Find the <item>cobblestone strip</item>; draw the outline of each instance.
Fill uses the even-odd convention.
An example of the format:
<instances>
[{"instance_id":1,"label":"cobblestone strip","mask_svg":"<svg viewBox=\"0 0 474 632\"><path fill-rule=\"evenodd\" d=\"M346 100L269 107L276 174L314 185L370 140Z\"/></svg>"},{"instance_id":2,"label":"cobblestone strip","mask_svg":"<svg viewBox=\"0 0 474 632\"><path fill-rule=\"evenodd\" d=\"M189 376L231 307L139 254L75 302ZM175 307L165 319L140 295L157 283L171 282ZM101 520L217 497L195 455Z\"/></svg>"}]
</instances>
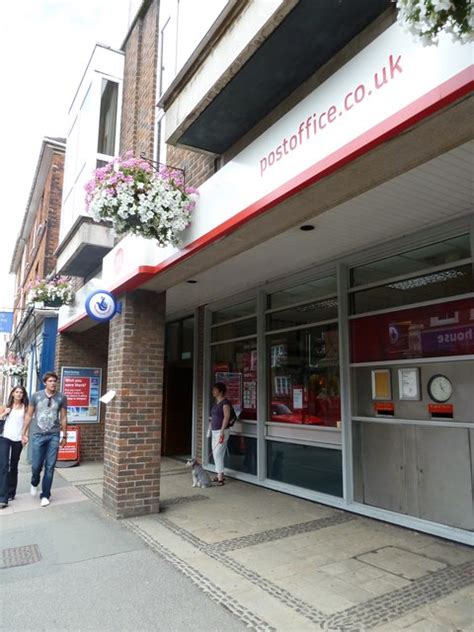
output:
<instances>
[{"instance_id":1,"label":"cobblestone strip","mask_svg":"<svg viewBox=\"0 0 474 632\"><path fill-rule=\"evenodd\" d=\"M103 477L99 477L99 478L86 479L74 481L68 481L75 487L77 487L81 485L90 485L99 484L103 482Z\"/></svg>"},{"instance_id":2,"label":"cobblestone strip","mask_svg":"<svg viewBox=\"0 0 474 632\"><path fill-rule=\"evenodd\" d=\"M180 469L178 470L171 470L167 472L163 472L161 473L161 477L173 476L180 475L189 474L189 471L185 469Z\"/></svg>"},{"instance_id":3,"label":"cobblestone strip","mask_svg":"<svg viewBox=\"0 0 474 632\"><path fill-rule=\"evenodd\" d=\"M327 618L321 611L302 600L289 593L288 590L277 585L228 556L227 554L218 550L214 551L207 549L206 552L209 557L216 560L255 585L262 589L287 607L303 616L313 623L321 626Z\"/></svg>"},{"instance_id":4,"label":"cobblestone strip","mask_svg":"<svg viewBox=\"0 0 474 632\"><path fill-rule=\"evenodd\" d=\"M157 520L172 532L212 558L229 568L266 592L277 599L286 606L304 616L312 622L319 625L324 622L326 616L318 610L302 600L295 597L285 589L280 587L267 579L244 566L226 555L226 551L221 550L219 543L211 544L207 544L186 530L167 519L163 517L158 517ZM300 523L303 525L308 523Z\"/></svg>"},{"instance_id":5,"label":"cobblestone strip","mask_svg":"<svg viewBox=\"0 0 474 632\"><path fill-rule=\"evenodd\" d=\"M241 620L248 628L260 632L276 632L276 630L266 622L251 611L245 608L240 604L229 594L223 593L221 589L189 564L183 561L168 549L159 543L131 520L127 519L122 521L124 525L140 537L146 544L151 549L165 559L179 571L193 581L198 587L202 591L210 598L219 604Z\"/></svg>"},{"instance_id":6,"label":"cobblestone strip","mask_svg":"<svg viewBox=\"0 0 474 632\"><path fill-rule=\"evenodd\" d=\"M76 485L77 489L78 489L93 502L97 505L102 508L102 498L94 492L87 487L87 485Z\"/></svg>"},{"instance_id":7,"label":"cobblestone strip","mask_svg":"<svg viewBox=\"0 0 474 632\"><path fill-rule=\"evenodd\" d=\"M209 500L209 497L201 494L194 494L196 495L182 496L169 498L164 500L160 502L160 509L165 509L171 506L201 501L205 500Z\"/></svg>"},{"instance_id":8,"label":"cobblestone strip","mask_svg":"<svg viewBox=\"0 0 474 632\"><path fill-rule=\"evenodd\" d=\"M238 549L260 544L311 532L325 528L348 522L357 518L355 515L341 512L327 517L274 529L263 531L258 533L227 540L211 545L214 549L216 547L221 551L233 551Z\"/></svg>"},{"instance_id":9,"label":"cobblestone strip","mask_svg":"<svg viewBox=\"0 0 474 632\"><path fill-rule=\"evenodd\" d=\"M251 546L273 541L319 530L320 529L338 525L358 518L351 514L345 514L341 512L327 517L279 528L263 531L258 533L209 544L198 538L188 531L163 516L159 515L155 518L174 533L187 541L200 550L205 551L214 551L227 552Z\"/></svg>"},{"instance_id":10,"label":"cobblestone strip","mask_svg":"<svg viewBox=\"0 0 474 632\"><path fill-rule=\"evenodd\" d=\"M411 610L417 609L444 597L464 587L474 583L474 561L469 561L457 566L445 568L413 581L410 585L362 603L329 617L324 625L324 629L333 632L357 632L370 629L382 624L386 624L404 615Z\"/></svg>"}]
</instances>

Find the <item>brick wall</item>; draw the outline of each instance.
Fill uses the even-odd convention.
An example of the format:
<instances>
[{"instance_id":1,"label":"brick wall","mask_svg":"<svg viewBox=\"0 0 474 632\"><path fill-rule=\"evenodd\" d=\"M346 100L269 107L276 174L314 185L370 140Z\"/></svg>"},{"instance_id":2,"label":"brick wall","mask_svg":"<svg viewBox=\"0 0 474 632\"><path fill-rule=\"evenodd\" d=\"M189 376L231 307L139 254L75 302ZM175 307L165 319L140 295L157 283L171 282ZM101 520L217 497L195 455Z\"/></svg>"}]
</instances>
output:
<instances>
[{"instance_id":1,"label":"brick wall","mask_svg":"<svg viewBox=\"0 0 474 632\"><path fill-rule=\"evenodd\" d=\"M60 376L61 366L93 367L102 368L102 394L107 390L107 371L109 324L100 324L84 332L58 334L56 348L56 370ZM104 434L106 407L102 404L99 424L81 424L81 461L95 461L102 460L104 451Z\"/></svg>"},{"instance_id":2,"label":"brick wall","mask_svg":"<svg viewBox=\"0 0 474 632\"><path fill-rule=\"evenodd\" d=\"M169 165L180 168L185 170L186 184L196 188L203 184L205 181L215 173L215 162L214 158L207 155L187 150L169 145L167 145L167 154L166 161Z\"/></svg>"},{"instance_id":3,"label":"brick wall","mask_svg":"<svg viewBox=\"0 0 474 632\"><path fill-rule=\"evenodd\" d=\"M122 314L110 321L108 388L116 391L116 396L108 406L105 425L104 474L103 504L116 518L153 513L159 511L161 444L163 376L165 327L165 295L139 290L121 296Z\"/></svg>"},{"instance_id":4,"label":"brick wall","mask_svg":"<svg viewBox=\"0 0 474 632\"><path fill-rule=\"evenodd\" d=\"M56 267L56 259L54 253L59 243L59 235L61 211L64 170L64 154L55 152L53 155L51 168L48 177L48 198L44 200L47 205L47 222L45 240L44 275L45 276L53 272Z\"/></svg>"},{"instance_id":5,"label":"brick wall","mask_svg":"<svg viewBox=\"0 0 474 632\"><path fill-rule=\"evenodd\" d=\"M154 148L154 133L156 105L156 73L158 53L158 22L159 4L157 0L151 0L144 3L141 9L140 14L129 34L124 46L125 58L121 128L120 150L122 154L129 150L133 150L138 155L142 154L149 158L153 158Z\"/></svg>"},{"instance_id":6,"label":"brick wall","mask_svg":"<svg viewBox=\"0 0 474 632\"><path fill-rule=\"evenodd\" d=\"M56 264L56 258L54 254L59 241L59 227L61 208L64 168L64 152L54 151L50 167L45 182L42 195L30 233L24 248L26 253L26 263L23 278L21 278L21 266L17 277L18 281L17 286L19 291L15 297L15 309L20 308L16 314L16 321L20 320L22 315L21 308L25 307L29 286L37 277L43 278L54 271Z\"/></svg>"}]
</instances>

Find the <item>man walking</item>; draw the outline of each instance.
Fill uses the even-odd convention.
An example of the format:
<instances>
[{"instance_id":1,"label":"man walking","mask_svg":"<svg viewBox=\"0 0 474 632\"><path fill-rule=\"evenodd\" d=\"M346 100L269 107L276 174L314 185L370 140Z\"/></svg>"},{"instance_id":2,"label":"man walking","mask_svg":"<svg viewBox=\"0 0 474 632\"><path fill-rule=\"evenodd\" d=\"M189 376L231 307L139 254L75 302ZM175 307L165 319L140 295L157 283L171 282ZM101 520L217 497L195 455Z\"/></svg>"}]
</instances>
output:
<instances>
[{"instance_id":1,"label":"man walking","mask_svg":"<svg viewBox=\"0 0 474 632\"><path fill-rule=\"evenodd\" d=\"M49 505L55 466L59 448L67 444L67 397L57 391L58 375L53 372L48 372L42 377L46 389L36 392L32 397L25 418L22 436L23 445L27 445L30 423L32 430L32 464L31 495L36 496L42 470L44 465L44 470L42 483L41 506L45 507ZM60 430L64 435L60 441Z\"/></svg>"}]
</instances>

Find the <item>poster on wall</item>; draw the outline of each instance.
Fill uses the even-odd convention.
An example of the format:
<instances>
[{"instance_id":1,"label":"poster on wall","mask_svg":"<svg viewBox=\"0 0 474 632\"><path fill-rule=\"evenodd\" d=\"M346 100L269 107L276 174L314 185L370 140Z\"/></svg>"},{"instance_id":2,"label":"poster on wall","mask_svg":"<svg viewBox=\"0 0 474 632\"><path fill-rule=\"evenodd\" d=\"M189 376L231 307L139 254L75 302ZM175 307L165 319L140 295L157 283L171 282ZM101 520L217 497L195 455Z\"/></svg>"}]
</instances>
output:
<instances>
[{"instance_id":1,"label":"poster on wall","mask_svg":"<svg viewBox=\"0 0 474 632\"><path fill-rule=\"evenodd\" d=\"M61 371L61 392L65 394L68 400L68 423L98 423L100 416L100 404L99 400L101 393L102 369L98 368L68 367L63 367Z\"/></svg>"},{"instance_id":2,"label":"poster on wall","mask_svg":"<svg viewBox=\"0 0 474 632\"><path fill-rule=\"evenodd\" d=\"M293 389L293 409L296 410L303 410L304 408L304 390L302 386L294 386Z\"/></svg>"},{"instance_id":3,"label":"poster on wall","mask_svg":"<svg viewBox=\"0 0 474 632\"><path fill-rule=\"evenodd\" d=\"M215 382L223 382L227 388L226 396L232 404L238 417L242 409L242 373L238 372L215 372Z\"/></svg>"},{"instance_id":4,"label":"poster on wall","mask_svg":"<svg viewBox=\"0 0 474 632\"><path fill-rule=\"evenodd\" d=\"M245 380L243 384L243 405L244 409L249 410L256 410L257 404L257 386L255 380Z\"/></svg>"}]
</instances>

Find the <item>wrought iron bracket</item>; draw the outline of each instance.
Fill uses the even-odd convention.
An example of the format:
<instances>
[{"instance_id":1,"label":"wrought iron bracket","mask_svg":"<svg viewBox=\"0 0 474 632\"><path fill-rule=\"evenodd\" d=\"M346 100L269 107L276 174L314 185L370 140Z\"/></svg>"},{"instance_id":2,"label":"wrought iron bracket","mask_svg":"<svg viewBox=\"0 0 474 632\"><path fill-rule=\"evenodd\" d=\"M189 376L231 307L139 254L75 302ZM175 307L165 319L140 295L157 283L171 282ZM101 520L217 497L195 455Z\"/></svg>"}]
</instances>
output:
<instances>
[{"instance_id":1,"label":"wrought iron bracket","mask_svg":"<svg viewBox=\"0 0 474 632\"><path fill-rule=\"evenodd\" d=\"M183 186L186 182L186 174L185 169L164 163L152 160L143 154L143 153L139 155L141 159L149 163L153 169L157 172L159 172L161 167L165 167L171 171L176 171L181 173L183 180Z\"/></svg>"}]
</instances>

